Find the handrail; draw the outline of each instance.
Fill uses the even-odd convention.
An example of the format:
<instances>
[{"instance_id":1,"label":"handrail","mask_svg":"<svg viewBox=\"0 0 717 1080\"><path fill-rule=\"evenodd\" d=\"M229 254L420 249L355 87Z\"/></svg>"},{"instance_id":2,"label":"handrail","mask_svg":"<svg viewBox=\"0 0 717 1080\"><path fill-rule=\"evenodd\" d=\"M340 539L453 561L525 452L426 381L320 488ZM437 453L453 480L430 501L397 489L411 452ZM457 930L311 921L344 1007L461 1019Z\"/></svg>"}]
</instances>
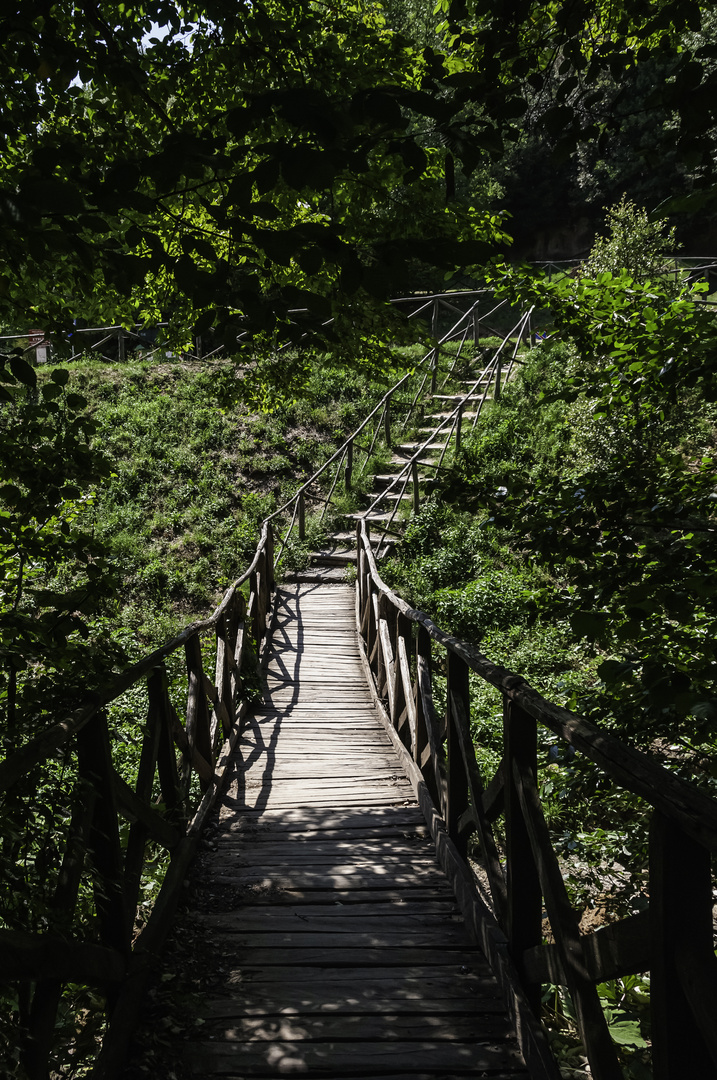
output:
<instances>
[{"instance_id":1,"label":"handrail","mask_svg":"<svg viewBox=\"0 0 717 1080\"><path fill-rule=\"evenodd\" d=\"M289 525L278 546L275 566L279 563L294 528L298 522L299 538L304 540L304 516L301 510L302 501L310 497L309 490L334 464L338 465L327 497L323 498L322 521L338 482L340 470L347 456L346 490L350 488L353 465L353 448L359 445L357 440L374 419L378 418L369 449L360 446L368 462L382 426L386 428L386 446L389 442L387 411L396 394L418 373L423 372L423 378L406 412L402 427L406 426L430 374L434 385L436 377L438 353L446 343L463 334L459 348L459 356L465 342L468 327L472 324L477 335L485 317L476 313L480 297L493 294L491 289L457 291L446 294L398 298L392 303L417 302L422 305L408 317L424 312L428 308L432 309L432 324L435 333L438 307L446 295L468 301L469 305L465 311L455 308L460 316L443 335L436 336L436 342L414 367L389 388L357 427L322 465L278 508L265 519L270 523L291 510ZM484 371L447 418L425 439L400 472L363 513L370 513L393 492L397 485L403 481L404 492L416 461L453 420L449 442L457 428L456 418L487 372L497 372L496 381L500 379L501 357L503 351L517 332L518 336L510 365L514 362L521 336L528 332L529 312L522 314L515 325L504 337ZM397 508L397 503L384 531L389 534ZM489 315L506 302L490 308ZM478 413L485 400L484 393Z\"/></svg>"},{"instance_id":2,"label":"handrail","mask_svg":"<svg viewBox=\"0 0 717 1080\"><path fill-rule=\"evenodd\" d=\"M366 521L357 522L358 562L356 612L364 662L387 728L402 751L415 782L445 823L452 853L448 863L460 861L459 883L475 882L467 857L469 834L476 833L489 886L493 916L471 900L478 928L490 953L499 927L526 995L537 1015L543 982L568 985L593 1076L600 1080L614 1080L622 1075L595 989L605 979L650 970L654 1076L675 1080L684 1075L717 1076L717 1041L713 1021L717 1008L717 964L713 946L711 853L717 852L717 802L595 724L543 698L523 677L493 662L472 645L444 632L425 614L410 607L384 584L378 573ZM593 761L618 784L651 805L649 911L582 936L567 893L542 810L536 779L538 724L545 727ZM471 737L469 670L502 693L504 723L504 755L496 774L484 785ZM432 643L445 651L447 709L445 719L435 715L432 686ZM546 907L556 944L543 944L542 908ZM492 824L503 813L505 844L501 853Z\"/></svg>"},{"instance_id":3,"label":"handrail","mask_svg":"<svg viewBox=\"0 0 717 1080\"><path fill-rule=\"evenodd\" d=\"M19 782L61 748L74 751L64 756L75 776L77 809L66 831L64 854L49 917L55 912L62 933L30 933L21 927L0 929L0 944L6 961L0 969L0 981L22 981L30 1002L25 1015L26 1039L22 1048L22 1063L29 1080L46 1077L63 982L81 982L105 991L109 1026L92 1076L108 1080L119 1074L153 956L165 937L203 826L223 783L250 703L256 667L268 654L267 616L274 588L272 527L265 521L255 555L248 569L231 585L210 618L192 624L88 698L73 714L36 736L0 764L0 792L11 798ZM113 766L106 707L130 688L146 686L147 721L134 788ZM143 872L150 844L169 853L169 863L147 923L133 940ZM183 648L187 667L186 718L182 724L169 694L166 659ZM89 875L94 895L94 925L77 926L78 940L66 940L67 924L75 911L83 877ZM205 672L200 635L213 629L216 639L213 680ZM126 850L120 850L120 816L130 822ZM155 786L161 793L161 808L154 799ZM248 600L239 589L249 581Z\"/></svg>"}]
</instances>

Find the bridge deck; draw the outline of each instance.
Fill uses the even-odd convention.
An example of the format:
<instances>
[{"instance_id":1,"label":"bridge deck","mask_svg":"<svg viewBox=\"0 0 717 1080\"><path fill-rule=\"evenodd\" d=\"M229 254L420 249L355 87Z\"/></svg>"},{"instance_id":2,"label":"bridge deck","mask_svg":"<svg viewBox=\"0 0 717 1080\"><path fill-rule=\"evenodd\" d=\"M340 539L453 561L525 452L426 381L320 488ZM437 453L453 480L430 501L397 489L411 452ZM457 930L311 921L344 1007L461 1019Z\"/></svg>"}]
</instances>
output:
<instances>
[{"instance_id":1,"label":"bridge deck","mask_svg":"<svg viewBox=\"0 0 717 1080\"><path fill-rule=\"evenodd\" d=\"M212 906L198 917L217 966L200 1004L205 1025L181 1046L182 1065L188 1076L278 1077L295 1074L310 1077L448 1078L465 1075L519 1078L527 1076L495 982L483 958L469 940L451 892L435 861L433 844L398 759L380 723L365 682L356 640L353 590L346 586L300 586L281 590L264 704L249 722L238 753L234 781L222 805L215 850L202 854L200 882Z\"/></svg>"}]
</instances>

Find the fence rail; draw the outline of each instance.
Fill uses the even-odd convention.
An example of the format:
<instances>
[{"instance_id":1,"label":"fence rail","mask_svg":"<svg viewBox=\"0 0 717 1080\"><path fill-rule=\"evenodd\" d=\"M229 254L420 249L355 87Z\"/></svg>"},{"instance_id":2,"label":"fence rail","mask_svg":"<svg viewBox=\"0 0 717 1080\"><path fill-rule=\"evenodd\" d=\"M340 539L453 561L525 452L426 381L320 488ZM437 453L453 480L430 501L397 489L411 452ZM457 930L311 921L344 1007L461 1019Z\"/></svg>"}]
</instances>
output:
<instances>
[{"instance_id":1,"label":"fence rail","mask_svg":"<svg viewBox=\"0 0 717 1080\"><path fill-rule=\"evenodd\" d=\"M445 822L452 857L461 861L453 876L471 910L488 955L499 964L495 934L501 933L527 1001L537 1016L544 982L568 986L590 1065L595 1080L619 1080L623 1075L597 994L596 984L621 975L651 972L652 1047L654 1080L717 1076L717 963L713 943L711 857L717 850L717 804L684 781L588 721L542 698L521 676L491 662L474 647L441 631L426 615L407 606L379 578L365 520L358 523L357 621L368 671L387 724L400 743L415 778ZM537 780L538 729L542 726L597 764L615 782L652 806L649 846L649 910L582 936L541 806ZM498 689L503 699L504 756L492 779L482 782L470 730L470 671ZM492 914L482 908L467 858L468 838L475 833L489 885ZM433 674L438 667L447 673L445 716L439 716L434 705ZM503 816L505 844L500 849L493 826ZM543 943L544 907L555 941ZM528 1060L535 1051L529 1036L523 1048Z\"/></svg>"},{"instance_id":2,"label":"fence rail","mask_svg":"<svg viewBox=\"0 0 717 1080\"><path fill-rule=\"evenodd\" d=\"M73 933L31 933L18 929L0 929L1 979L21 984L22 1025L26 1033L20 1060L29 1080L46 1080L63 983L76 982L99 988L106 996L108 1027L94 1075L106 1080L117 1075L140 1006L141 990L151 970L151 962L168 931L188 867L223 780L254 691L252 687L266 637L267 614L274 585L272 528L265 522L255 556L248 570L231 586L211 618L192 625L129 669L72 715L26 743L0 765L0 794L9 797L43 762L59 753L76 763L74 782L77 796L49 912L49 921L65 928L72 919L83 882L94 894L93 914L88 923ZM146 725L134 787L121 776L112 763L107 707L131 687L145 687ZM135 935L142 873L150 853L150 843L169 853L169 864L147 924ZM170 696L166 662L174 653L184 653L187 674L184 723ZM207 674L201 637L214 633L213 679ZM125 852L120 848L120 817L130 822ZM247 582L248 598L239 590Z\"/></svg>"}]
</instances>

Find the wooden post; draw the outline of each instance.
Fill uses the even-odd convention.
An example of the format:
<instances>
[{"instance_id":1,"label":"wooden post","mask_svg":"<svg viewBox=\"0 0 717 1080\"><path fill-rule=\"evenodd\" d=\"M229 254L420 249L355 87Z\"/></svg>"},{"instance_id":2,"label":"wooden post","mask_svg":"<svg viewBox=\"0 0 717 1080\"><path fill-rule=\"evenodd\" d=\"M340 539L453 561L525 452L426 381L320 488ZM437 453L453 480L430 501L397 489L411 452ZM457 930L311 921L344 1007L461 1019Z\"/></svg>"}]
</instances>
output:
<instances>
[{"instance_id":1,"label":"wooden post","mask_svg":"<svg viewBox=\"0 0 717 1080\"><path fill-rule=\"evenodd\" d=\"M195 347L196 355L197 359L202 360L202 339L201 335L195 336Z\"/></svg>"},{"instance_id":2,"label":"wooden post","mask_svg":"<svg viewBox=\"0 0 717 1080\"><path fill-rule=\"evenodd\" d=\"M305 497L303 497L303 491L299 491L299 540L306 540L307 536L307 505Z\"/></svg>"},{"instance_id":3,"label":"wooden post","mask_svg":"<svg viewBox=\"0 0 717 1080\"><path fill-rule=\"evenodd\" d=\"M474 346L478 349L480 341L480 321L477 309L474 309L473 314L473 336Z\"/></svg>"},{"instance_id":4,"label":"wooden post","mask_svg":"<svg viewBox=\"0 0 717 1080\"><path fill-rule=\"evenodd\" d=\"M229 661L229 656L233 654L234 644L231 635L231 609L218 619L216 627L216 656L215 683L218 694L218 703L216 707L216 715L221 718L222 731L224 738L228 737L235 721L235 714L231 684L231 673ZM225 714L220 706L227 710Z\"/></svg>"},{"instance_id":5,"label":"wooden post","mask_svg":"<svg viewBox=\"0 0 717 1080\"><path fill-rule=\"evenodd\" d=\"M124 889L127 914L129 921L127 932L131 935L139 895L147 835L146 826L137 819L130 826L125 859L125 876ZM136 793L142 801L149 804L151 800L159 743L161 718L154 698L150 697L146 724L136 784Z\"/></svg>"},{"instance_id":6,"label":"wooden post","mask_svg":"<svg viewBox=\"0 0 717 1080\"><path fill-rule=\"evenodd\" d=\"M166 670L163 664L156 668L148 680L148 692L150 708L156 708L159 718L159 737L157 757L157 769L159 777L162 800L166 808L167 819L171 824L181 827L187 816L186 804L183 798L173 734L174 723L179 721L168 694Z\"/></svg>"},{"instance_id":7,"label":"wooden post","mask_svg":"<svg viewBox=\"0 0 717 1080\"><path fill-rule=\"evenodd\" d=\"M419 512L420 506L419 479L417 462L415 460L411 462L412 499L413 505L413 512L416 516Z\"/></svg>"},{"instance_id":8,"label":"wooden post","mask_svg":"<svg viewBox=\"0 0 717 1080\"><path fill-rule=\"evenodd\" d=\"M394 657L385 657L383 636L381 632L381 622L385 620L389 633L389 642L391 627L390 613L387 609L389 602L383 592L379 594L377 603L378 619L376 628L377 644L377 664L376 681L380 696L390 698L389 690L390 682L388 669Z\"/></svg>"},{"instance_id":9,"label":"wooden post","mask_svg":"<svg viewBox=\"0 0 717 1080\"><path fill-rule=\"evenodd\" d=\"M130 944L123 886L123 874L117 812L114 795L113 768L106 714L101 710L79 732L77 738L78 774L95 795L95 811L88 841L89 855L93 870L94 895L101 943L129 954Z\"/></svg>"},{"instance_id":10,"label":"wooden post","mask_svg":"<svg viewBox=\"0 0 717 1080\"><path fill-rule=\"evenodd\" d=\"M700 996L699 957L703 958L705 972L709 972L709 962L713 961L711 876L709 851L690 837L676 824L657 809L653 812L650 834L650 882L651 972L650 1002L652 1018L652 1064L654 1080L679 1080L683 1077L697 1077L712 1080L717 1076L717 1065L712 1058L687 997L679 970L681 955L699 958L692 992Z\"/></svg>"},{"instance_id":11,"label":"wooden post","mask_svg":"<svg viewBox=\"0 0 717 1080\"><path fill-rule=\"evenodd\" d=\"M444 769L440 775L440 783L437 777L437 766L436 755L443 750L436 745L435 734L436 730L435 715L432 691L431 664L431 639L426 628L419 624L418 639L416 645L416 759L435 805L445 820L448 812L446 775Z\"/></svg>"},{"instance_id":12,"label":"wooden post","mask_svg":"<svg viewBox=\"0 0 717 1080\"><path fill-rule=\"evenodd\" d=\"M397 608L395 614L395 624L396 628L394 653L395 661L394 669L395 677L395 725L402 741L415 761L416 758L416 733L413 721L414 713L414 703L413 690L410 679L410 668L413 649L412 622Z\"/></svg>"},{"instance_id":13,"label":"wooden post","mask_svg":"<svg viewBox=\"0 0 717 1080\"><path fill-rule=\"evenodd\" d=\"M272 525L270 521L267 525L267 536L265 549L266 551L266 575L268 598L268 607L271 607L271 596L275 589L274 560L274 535Z\"/></svg>"},{"instance_id":14,"label":"wooden post","mask_svg":"<svg viewBox=\"0 0 717 1080\"><path fill-rule=\"evenodd\" d=\"M501 392L501 382L502 364L501 357L498 356L496 368L494 391L494 400L496 401L500 400Z\"/></svg>"},{"instance_id":15,"label":"wooden post","mask_svg":"<svg viewBox=\"0 0 717 1080\"><path fill-rule=\"evenodd\" d=\"M63 914L66 918L74 911L86 854L86 840L94 814L95 794L82 789L82 785L75 795L75 803L69 828L61 869L51 905L54 914ZM28 1080L46 1080L48 1073L48 1060L52 1047L55 1030L57 1011L61 1000L62 982L58 979L47 979L38 981L33 995L28 1024L28 1037L22 1052L22 1060Z\"/></svg>"},{"instance_id":16,"label":"wooden post","mask_svg":"<svg viewBox=\"0 0 717 1080\"><path fill-rule=\"evenodd\" d=\"M455 436L455 452L456 456L460 453L461 447L461 436L462 422L463 404L461 403L458 407L458 413L456 421Z\"/></svg>"},{"instance_id":17,"label":"wooden post","mask_svg":"<svg viewBox=\"0 0 717 1080\"><path fill-rule=\"evenodd\" d=\"M351 491L353 461L353 440L350 440L347 446L346 453L346 462L344 470L344 478L345 490L347 493Z\"/></svg>"},{"instance_id":18,"label":"wooden post","mask_svg":"<svg viewBox=\"0 0 717 1080\"><path fill-rule=\"evenodd\" d=\"M298 522L299 538L302 542L305 538L305 498L303 490L298 497Z\"/></svg>"},{"instance_id":19,"label":"wooden post","mask_svg":"<svg viewBox=\"0 0 717 1080\"><path fill-rule=\"evenodd\" d=\"M386 446L389 448L391 447L391 436L390 397L386 401L384 412L384 430Z\"/></svg>"},{"instance_id":20,"label":"wooden post","mask_svg":"<svg viewBox=\"0 0 717 1080\"><path fill-rule=\"evenodd\" d=\"M124 362L126 357L125 338L123 329L119 328L117 336L118 358L119 362Z\"/></svg>"},{"instance_id":21,"label":"wooden post","mask_svg":"<svg viewBox=\"0 0 717 1080\"><path fill-rule=\"evenodd\" d=\"M468 665L458 654L448 651L447 656L447 709L446 724L447 728L448 790L446 822L449 835L463 857L467 857L467 833L459 833L459 819L468 806L468 779L460 747L460 740L457 734L453 699L457 698L462 702L466 717L470 717L469 684L469 672Z\"/></svg>"},{"instance_id":22,"label":"wooden post","mask_svg":"<svg viewBox=\"0 0 717 1080\"><path fill-rule=\"evenodd\" d=\"M185 649L188 677L188 691L186 721L186 732L190 745L195 747L211 768L214 764L211 742L208 705L204 685L201 646L198 634L194 634L185 644ZM204 791L208 785L203 779L200 786Z\"/></svg>"},{"instance_id":23,"label":"wooden post","mask_svg":"<svg viewBox=\"0 0 717 1080\"><path fill-rule=\"evenodd\" d=\"M531 847L527 828L523 817L513 772L513 761L517 760L528 767L537 779L537 725L535 720L508 698L504 696L505 813L505 827L507 868L507 924L504 928L507 934L510 952L520 975L523 976L523 952L542 943L542 894L536 862ZM535 1013L539 1015L541 992L540 984L523 981L523 988Z\"/></svg>"},{"instance_id":24,"label":"wooden post","mask_svg":"<svg viewBox=\"0 0 717 1080\"><path fill-rule=\"evenodd\" d=\"M431 365L431 395L435 395L436 389L438 362L438 345L434 346ZM431 332L434 339L438 339L439 327L439 302L437 298L433 301L432 316L432 323Z\"/></svg>"}]
</instances>

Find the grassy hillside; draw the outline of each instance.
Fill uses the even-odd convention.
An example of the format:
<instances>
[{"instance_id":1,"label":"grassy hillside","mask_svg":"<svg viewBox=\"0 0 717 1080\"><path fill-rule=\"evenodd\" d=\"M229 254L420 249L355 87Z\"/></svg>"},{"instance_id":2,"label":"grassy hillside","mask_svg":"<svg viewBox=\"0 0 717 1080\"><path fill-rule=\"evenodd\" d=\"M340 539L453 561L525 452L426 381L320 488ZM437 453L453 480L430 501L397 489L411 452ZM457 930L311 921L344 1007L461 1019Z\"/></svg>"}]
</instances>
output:
<instances>
[{"instance_id":1,"label":"grassy hillside","mask_svg":"<svg viewBox=\"0 0 717 1080\"><path fill-rule=\"evenodd\" d=\"M243 571L255 549L260 521L280 505L328 458L384 391L381 381L372 384L354 373L322 365L311 375L301 400L283 402L272 412L258 412L248 404L242 369L230 360L157 362L133 360L119 366L89 359L73 365L70 384L84 395L98 427L94 440L109 460L111 475L96 489L83 515L113 562L120 586L114 599L108 597L106 611L140 645L150 645L185 622L206 615L230 582Z\"/></svg>"}]
</instances>

